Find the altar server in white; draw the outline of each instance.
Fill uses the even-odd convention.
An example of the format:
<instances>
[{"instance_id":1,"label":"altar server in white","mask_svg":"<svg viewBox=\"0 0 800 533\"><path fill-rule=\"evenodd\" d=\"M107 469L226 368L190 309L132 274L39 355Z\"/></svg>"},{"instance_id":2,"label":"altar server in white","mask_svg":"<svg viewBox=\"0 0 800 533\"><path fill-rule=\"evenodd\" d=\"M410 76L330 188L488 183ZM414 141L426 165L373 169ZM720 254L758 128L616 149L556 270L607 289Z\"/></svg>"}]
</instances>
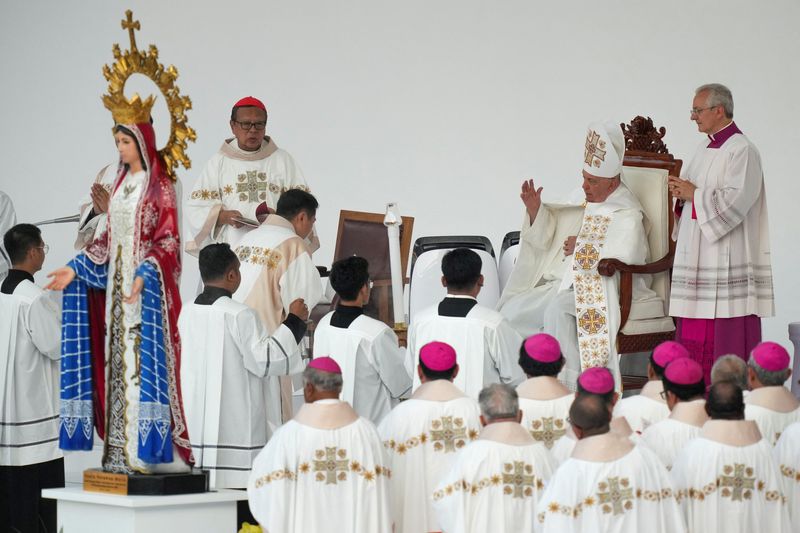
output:
<instances>
[{"instance_id":1,"label":"altar server in white","mask_svg":"<svg viewBox=\"0 0 800 533\"><path fill-rule=\"evenodd\" d=\"M7 231L2 239L13 266L0 287L0 422L0 522L4 531L40 531L40 525L54 532L56 528L56 501L40 499L41 488L64 487L64 460L59 445L59 368L61 329L60 312L46 292L34 283L34 274L41 270L48 247L42 240L40 229L30 224L18 224Z\"/></svg>"},{"instance_id":2,"label":"altar server in white","mask_svg":"<svg viewBox=\"0 0 800 533\"><path fill-rule=\"evenodd\" d=\"M639 201L621 180L625 141L620 126L612 123L591 123L588 128L583 161L583 205L546 205L542 203L542 187L536 188L532 179L523 183L521 197L526 209L521 236L520 255L497 308L525 336L543 331L557 338L567 362L560 378L572 389L581 371L594 366L604 366L613 370L618 390L621 385L616 347L616 337L620 322L618 273L608 276L598 274L598 265L602 259L615 258L630 264L645 263L648 253L644 215ZM663 306L640 275L634 278L633 299L641 303L647 317L663 315Z\"/></svg>"},{"instance_id":3,"label":"altar server in white","mask_svg":"<svg viewBox=\"0 0 800 533\"><path fill-rule=\"evenodd\" d=\"M199 254L199 267L205 290L192 303L183 306L178 323L184 350L180 374L185 415L196 467L210 471L210 488L245 488L254 458L267 442L272 430L268 426L268 408L276 408L267 404L266 376L301 373L304 369L298 345L306 330L307 308L301 299L292 302L289 315L271 337L253 309L231 299L240 282L239 261L227 243L207 245Z\"/></svg>"},{"instance_id":4,"label":"altar server in white","mask_svg":"<svg viewBox=\"0 0 800 533\"><path fill-rule=\"evenodd\" d=\"M338 399L342 386L341 369L332 358L322 357L311 360L303 375L305 404L293 419L280 428L255 460L248 486L248 495L251 511L265 531L284 533L335 532L392 533L392 522L389 495L390 468L386 464L380 438L373 424L356 413L347 403Z\"/></svg>"},{"instance_id":5,"label":"altar server in white","mask_svg":"<svg viewBox=\"0 0 800 533\"><path fill-rule=\"evenodd\" d=\"M230 125L234 137L225 140L217 153L209 160L200 176L195 183L186 206L190 229L190 236L187 240L186 251L195 256L205 246L211 243L226 242L235 248L240 240L252 227L248 222L256 221L275 211L279 197L288 190L294 189L309 190L300 168L289 153L278 147L270 136L266 136L267 112L265 104L250 95L235 102L231 112ZM312 252L318 247L318 241L314 241Z\"/></svg>"},{"instance_id":6,"label":"altar server in white","mask_svg":"<svg viewBox=\"0 0 800 533\"><path fill-rule=\"evenodd\" d=\"M782 385L792 376L790 355L784 347L774 342L762 342L752 350L748 364L748 378L751 390L745 401L745 418L756 422L764 438L772 444L776 443L784 429L792 423L800 421L800 403L790 390Z\"/></svg>"},{"instance_id":7,"label":"altar server in white","mask_svg":"<svg viewBox=\"0 0 800 533\"><path fill-rule=\"evenodd\" d=\"M312 230L319 202L309 193L298 189L292 189L283 194L278 201L276 213L270 214L258 228L248 233L234 250L241 263L241 284L232 298L254 309L270 334L274 334L289 313L291 303L300 297L311 310L321 299L322 287L319 273L314 265L304 239ZM270 420L277 425L292 418L292 382L287 378L280 378L270 377L270 405L281 405L281 418Z\"/></svg>"},{"instance_id":8,"label":"altar server in white","mask_svg":"<svg viewBox=\"0 0 800 533\"><path fill-rule=\"evenodd\" d=\"M667 470L651 451L610 430L611 413L601 398L595 395L582 395L577 398L570 409L570 422L579 439L571 458L560 466L548 485L537 509L538 531L546 533L553 532L576 531L589 533L610 531L619 532L651 532L678 533L687 531L674 495Z\"/></svg>"},{"instance_id":9,"label":"altar server in white","mask_svg":"<svg viewBox=\"0 0 800 533\"><path fill-rule=\"evenodd\" d=\"M706 402L706 411L711 419L704 424L700 437L689 442L677 455L671 473L674 487L689 529L693 532L717 531L730 533L760 531L782 533L790 531L790 522L779 469L772 455L772 445L762 437L754 421L744 421L744 404L740 388L730 382L719 382L710 388Z\"/></svg>"},{"instance_id":10,"label":"altar server in white","mask_svg":"<svg viewBox=\"0 0 800 533\"><path fill-rule=\"evenodd\" d=\"M658 456L667 468L671 469L676 455L691 440L699 436L703 425L708 419L705 409L703 370L699 363L687 357L668 363L662 379L667 403L671 412L669 417L646 428L642 434L641 441Z\"/></svg>"},{"instance_id":11,"label":"altar server in white","mask_svg":"<svg viewBox=\"0 0 800 533\"><path fill-rule=\"evenodd\" d=\"M329 277L330 284L339 296L339 302L335 310L321 318L314 332L314 352L316 356L330 356L342 367L344 383L341 399L351 404L357 413L377 424L398 402L400 398L410 394L412 382L405 365L405 350L399 346L397 335L384 323L363 314L363 306L369 302L371 283L369 276L367 260L356 255L334 262Z\"/></svg>"},{"instance_id":12,"label":"altar server in white","mask_svg":"<svg viewBox=\"0 0 800 533\"><path fill-rule=\"evenodd\" d=\"M0 235L4 235L10 228L16 224L16 216L12 201L9 196L0 190ZM5 249L4 245L0 243L0 282L4 279L8 271L11 267L11 262Z\"/></svg>"},{"instance_id":13,"label":"altar server in white","mask_svg":"<svg viewBox=\"0 0 800 533\"><path fill-rule=\"evenodd\" d=\"M492 384L480 392L479 400L483 429L477 441L465 447L457 456L454 463L433 494L434 507L442 532L457 533L498 531L533 532L534 511L543 489L555 469L555 465L546 450L538 444L519 423L522 415L515 390L506 384Z\"/></svg>"},{"instance_id":14,"label":"altar server in white","mask_svg":"<svg viewBox=\"0 0 800 533\"><path fill-rule=\"evenodd\" d=\"M781 435L773 451L773 455L780 471L783 485L784 495L787 499L787 505L794 532L800 531L800 422L796 422L786 428Z\"/></svg>"},{"instance_id":15,"label":"altar server in white","mask_svg":"<svg viewBox=\"0 0 800 533\"><path fill-rule=\"evenodd\" d=\"M556 339L548 334L542 333L530 337L523 342L519 354L519 365L529 378L516 388L519 398L520 408L523 414L522 425L530 432L531 436L545 448L550 451L556 442L565 436L569 425L567 421L569 409L575 395L555 378L564 366L564 359Z\"/></svg>"},{"instance_id":16,"label":"altar server in white","mask_svg":"<svg viewBox=\"0 0 800 533\"><path fill-rule=\"evenodd\" d=\"M433 492L450 468L458 451L477 438L481 427L477 401L468 397L451 382L459 370L455 350L445 343L431 342L421 349L418 370L421 383L409 400L401 403L390 412L377 427L389 458L388 465L392 471L391 482L392 509L396 533L417 533L442 531L433 509Z\"/></svg>"},{"instance_id":17,"label":"altar server in white","mask_svg":"<svg viewBox=\"0 0 800 533\"><path fill-rule=\"evenodd\" d=\"M648 381L644 386L639 394L622 399L615 405L613 413L615 417L625 417L634 432L641 434L647 427L668 417L670 410L662 394L664 390L662 379L664 368L672 361L678 358L689 356L688 351L681 345L673 341L667 341L660 344L651 352L647 371Z\"/></svg>"},{"instance_id":18,"label":"altar server in white","mask_svg":"<svg viewBox=\"0 0 800 533\"><path fill-rule=\"evenodd\" d=\"M442 259L442 283L447 289L447 295L439 304L423 310L415 317L408 334L408 357L411 362L418 360L420 348L431 341L440 341L451 345L460 356L460 369L454 383L470 397L476 398L483 387L492 383L505 383L514 386L523 381L524 377L516 361L517 355L522 339L510 326L501 314L492 309L481 306L476 299L483 283L481 272L482 262L478 254L467 248L460 248L449 251ZM415 387L419 385L419 379L415 376Z\"/></svg>"}]
</instances>

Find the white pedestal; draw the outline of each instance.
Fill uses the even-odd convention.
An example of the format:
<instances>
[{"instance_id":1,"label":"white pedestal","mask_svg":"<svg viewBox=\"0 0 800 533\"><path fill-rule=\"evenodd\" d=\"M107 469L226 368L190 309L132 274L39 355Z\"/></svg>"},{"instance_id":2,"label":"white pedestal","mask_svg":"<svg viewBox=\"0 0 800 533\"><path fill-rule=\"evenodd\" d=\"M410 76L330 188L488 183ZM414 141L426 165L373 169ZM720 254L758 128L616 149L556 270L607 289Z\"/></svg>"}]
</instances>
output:
<instances>
[{"instance_id":1,"label":"white pedestal","mask_svg":"<svg viewBox=\"0 0 800 533\"><path fill-rule=\"evenodd\" d=\"M247 499L246 491L222 490L200 494L161 496L126 496L87 492L80 487L67 487L58 489L46 489L42 491L42 498L57 499L58 531L65 533L104 533L111 531L118 533L172 533L178 531L190 531L194 533L221 533L236 532L236 502Z\"/></svg>"}]
</instances>

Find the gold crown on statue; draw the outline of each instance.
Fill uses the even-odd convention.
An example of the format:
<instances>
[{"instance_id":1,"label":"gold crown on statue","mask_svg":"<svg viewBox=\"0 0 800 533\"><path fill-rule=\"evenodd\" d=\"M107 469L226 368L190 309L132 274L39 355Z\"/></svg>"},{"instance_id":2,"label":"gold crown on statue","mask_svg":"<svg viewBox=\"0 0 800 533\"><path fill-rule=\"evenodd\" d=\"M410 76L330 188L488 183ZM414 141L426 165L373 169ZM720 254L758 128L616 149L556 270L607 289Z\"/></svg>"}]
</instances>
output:
<instances>
[{"instance_id":1,"label":"gold crown on statue","mask_svg":"<svg viewBox=\"0 0 800 533\"><path fill-rule=\"evenodd\" d=\"M104 106L111 111L115 124L129 124L150 123L151 111L156 99L152 94L143 101L136 92L129 101L121 92L110 95L104 95L103 100Z\"/></svg>"}]
</instances>

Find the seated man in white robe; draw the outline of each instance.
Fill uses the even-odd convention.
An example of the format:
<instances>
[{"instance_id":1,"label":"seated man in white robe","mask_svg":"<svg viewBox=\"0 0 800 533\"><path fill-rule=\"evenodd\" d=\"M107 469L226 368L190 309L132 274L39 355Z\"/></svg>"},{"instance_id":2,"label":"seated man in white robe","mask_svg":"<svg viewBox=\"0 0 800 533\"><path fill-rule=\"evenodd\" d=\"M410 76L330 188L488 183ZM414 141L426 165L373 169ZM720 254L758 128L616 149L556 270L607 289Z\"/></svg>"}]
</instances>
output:
<instances>
[{"instance_id":1,"label":"seated man in white robe","mask_svg":"<svg viewBox=\"0 0 800 533\"><path fill-rule=\"evenodd\" d=\"M705 402L704 398L705 388L702 365L685 356L668 364L662 378L667 405L671 411L669 417L646 428L640 440L659 457L667 469L671 469L676 455L689 441L699 436L703 425L708 419L705 409Z\"/></svg>"},{"instance_id":2,"label":"seated man in white robe","mask_svg":"<svg viewBox=\"0 0 800 533\"><path fill-rule=\"evenodd\" d=\"M728 381L711 385L706 402L706 410L711 420L705 423L699 437L689 442L677 455L671 473L674 489L689 529L693 532L707 532L716 531L730 533L760 531L782 533L790 531L790 522L778 468L772 456L772 445L761 434L755 422L743 419L745 409L741 389Z\"/></svg>"},{"instance_id":3,"label":"seated man in white robe","mask_svg":"<svg viewBox=\"0 0 800 533\"><path fill-rule=\"evenodd\" d=\"M794 532L800 531L800 422L796 422L787 427L782 433L773 451L773 455L780 471L783 485L784 495L787 499L787 505Z\"/></svg>"},{"instance_id":4,"label":"seated man in white robe","mask_svg":"<svg viewBox=\"0 0 800 533\"><path fill-rule=\"evenodd\" d=\"M341 369L332 358L314 358L303 373L305 405L299 410L295 418L279 428L255 460L248 486L250 509L263 529L272 533L349 532L391 533L392 527L389 494L390 469L386 466L381 440L373 424L356 413L348 403L338 400L342 387Z\"/></svg>"},{"instance_id":5,"label":"seated man in white robe","mask_svg":"<svg viewBox=\"0 0 800 533\"><path fill-rule=\"evenodd\" d=\"M392 472L391 483L392 509L396 533L417 533L442 531L433 509L432 494L451 466L457 452L477 438L481 427L477 401L468 397L452 383L459 370L454 349L445 343L431 342L421 348L418 370L421 383L410 399L399 404L383 420L377 428L389 457L388 465Z\"/></svg>"},{"instance_id":6,"label":"seated man in white robe","mask_svg":"<svg viewBox=\"0 0 800 533\"><path fill-rule=\"evenodd\" d=\"M610 430L611 413L601 397L594 395L584 395L576 398L570 409L570 422L579 440L571 458L560 466L548 485L537 509L538 530L545 533L570 531L591 532L653 532L676 533L686 531L672 488L667 470L651 451Z\"/></svg>"},{"instance_id":7,"label":"seated man in white robe","mask_svg":"<svg viewBox=\"0 0 800 533\"><path fill-rule=\"evenodd\" d=\"M313 309L322 296L322 286L318 270L314 265L304 239L311 233L316 217L318 202L311 194L299 189L291 189L280 196L275 214L270 214L259 227L246 234L234 250L241 262L241 284L232 298L254 309L270 334L274 334L288 314L291 303L298 298L302 298L309 309ZM291 418L293 409L292 400L293 385L290 379L271 377L269 386L268 417L273 424L277 425Z\"/></svg>"},{"instance_id":8,"label":"seated man in white robe","mask_svg":"<svg viewBox=\"0 0 800 533\"><path fill-rule=\"evenodd\" d=\"M545 485L553 474L555 466L546 450L538 444L520 424L522 414L519 409L518 397L514 389L504 384L492 384L480 392L479 399L483 429L478 440L465 447L457 456L453 465L433 494L434 506L442 531L449 533L486 532L493 531L533 532L534 512Z\"/></svg>"},{"instance_id":9,"label":"seated man in white robe","mask_svg":"<svg viewBox=\"0 0 800 533\"><path fill-rule=\"evenodd\" d=\"M286 375L300 373L304 369L298 345L305 333L308 311L301 299L292 302L287 318L271 337L253 309L231 299L240 282L239 261L227 243L207 245L199 254L199 267L204 289L194 302L183 306L178 322L183 350L180 375L186 421L196 467L210 471L209 487L213 489L230 488L245 489L254 458L266 444L272 429L267 426L266 375ZM245 501L237 523L249 518Z\"/></svg>"},{"instance_id":10,"label":"seated man in white robe","mask_svg":"<svg viewBox=\"0 0 800 533\"><path fill-rule=\"evenodd\" d=\"M342 367L344 384L341 399L350 403L358 414L377 424L398 402L400 398L410 393L412 380L405 367L405 350L399 346L397 335L386 324L363 313L363 306L369 302L371 283L369 276L367 259L352 255L333 264L329 278L330 284L339 296L339 302L335 310L327 314L321 319L314 332L314 355L319 356L330 356Z\"/></svg>"},{"instance_id":11,"label":"seated man in white robe","mask_svg":"<svg viewBox=\"0 0 800 533\"><path fill-rule=\"evenodd\" d=\"M524 377L515 359L523 339L510 326L501 314L478 303L476 298L483 284L483 278L481 274L482 260L476 252L467 248L459 248L449 251L442 259L442 283L447 289L447 296L439 304L423 310L414 318L408 333L408 357L410 361L417 361L421 347L432 341L440 341L451 345L459 355L461 369L454 384L472 398L476 398L483 387L493 383L505 383L514 386L523 381ZM420 384L415 378L415 387Z\"/></svg>"},{"instance_id":12,"label":"seated man in white robe","mask_svg":"<svg viewBox=\"0 0 800 533\"><path fill-rule=\"evenodd\" d=\"M619 393L615 391L615 383L613 375L607 368L595 367L586 370L580 375L577 381L577 391L574 397L591 396L598 396L611 414L619 399ZM570 457L578 442L578 437L570 427L562 438L555 442L551 450L551 454L558 464L562 464ZM610 423L610 431L635 443L639 442L640 436L633 431L625 418L612 416Z\"/></svg>"},{"instance_id":13,"label":"seated man in white robe","mask_svg":"<svg viewBox=\"0 0 800 533\"><path fill-rule=\"evenodd\" d=\"M40 489L64 486L64 458L59 446L59 370L61 327L60 312L45 291L34 284L34 274L41 270L48 247L42 240L40 229L30 224L18 224L6 232L3 241L11 261L11 268L0 286L0 341L2 348L0 355L0 524L3 531L39 532L43 526L48 531L56 531L56 501L40 498Z\"/></svg>"},{"instance_id":14,"label":"seated man in white robe","mask_svg":"<svg viewBox=\"0 0 800 533\"><path fill-rule=\"evenodd\" d=\"M564 359L557 340L548 334L541 333L527 338L520 349L519 365L528 377L526 381L519 385L516 390L519 396L520 407L523 413L522 424L531 434L533 438L548 450L551 450L556 442L565 436L568 425L567 419L570 406L574 398L574 394L556 379L564 364Z\"/></svg>"},{"instance_id":15,"label":"seated man in white robe","mask_svg":"<svg viewBox=\"0 0 800 533\"><path fill-rule=\"evenodd\" d=\"M498 309L522 335L527 336L543 331L557 338L567 362L560 378L572 390L581 371L594 366L608 366L616 378L618 391L621 384L616 346L616 338L621 319L619 304L619 274L600 276L598 267L603 259L615 258L629 264L645 263L649 251L645 228L646 221L639 201L622 181L622 163L625 151L623 134L617 123L591 123L585 143L583 171L583 205L542 204L542 187L536 188L532 179L523 183L521 197L526 209L520 240L521 246L519 258L498 304ZM642 318L663 316L663 302L647 287L643 276L634 276L633 298Z\"/></svg>"},{"instance_id":16,"label":"seated man in white robe","mask_svg":"<svg viewBox=\"0 0 800 533\"><path fill-rule=\"evenodd\" d=\"M746 401L749 394L748 369L746 361L737 355L733 354L729 354L721 356L717 359L712 367L710 375L711 383L707 387L721 381L726 381L734 383L741 388L743 392L743 396Z\"/></svg>"},{"instance_id":17,"label":"seated man in white robe","mask_svg":"<svg viewBox=\"0 0 800 533\"><path fill-rule=\"evenodd\" d=\"M745 418L756 422L764 438L774 446L783 430L791 424L800 421L800 403L790 390L782 385L790 378L792 372L790 355L783 346L773 342L762 342L752 350L748 364L748 379L751 391L746 400Z\"/></svg>"},{"instance_id":18,"label":"seated man in white robe","mask_svg":"<svg viewBox=\"0 0 800 533\"><path fill-rule=\"evenodd\" d=\"M662 378L665 367L672 361L678 358L690 356L688 352L682 345L673 341L667 341L660 344L651 352L647 371L648 381L644 386L639 394L622 399L615 405L613 414L617 417L625 417L634 432L640 434L650 425L665 419L669 416L670 411L662 395L663 389Z\"/></svg>"}]
</instances>

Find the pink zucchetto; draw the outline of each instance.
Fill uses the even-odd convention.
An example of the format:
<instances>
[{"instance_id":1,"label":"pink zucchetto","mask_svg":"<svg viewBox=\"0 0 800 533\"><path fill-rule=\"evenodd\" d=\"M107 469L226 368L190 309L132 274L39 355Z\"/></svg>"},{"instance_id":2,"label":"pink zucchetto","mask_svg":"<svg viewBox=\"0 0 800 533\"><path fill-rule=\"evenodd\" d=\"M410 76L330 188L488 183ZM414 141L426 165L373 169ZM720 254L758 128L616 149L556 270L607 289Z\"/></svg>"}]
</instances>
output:
<instances>
[{"instance_id":1,"label":"pink zucchetto","mask_svg":"<svg viewBox=\"0 0 800 533\"><path fill-rule=\"evenodd\" d=\"M667 341L658 345L653 351L653 362L662 368L664 368L673 361L680 358L689 357L689 352L684 346L677 342L673 341Z\"/></svg>"},{"instance_id":2,"label":"pink zucchetto","mask_svg":"<svg viewBox=\"0 0 800 533\"><path fill-rule=\"evenodd\" d=\"M668 381L677 385L693 385L703 381L704 377L702 366L699 363L687 357L685 358L679 358L669 363L665 368L664 376Z\"/></svg>"},{"instance_id":3,"label":"pink zucchetto","mask_svg":"<svg viewBox=\"0 0 800 533\"><path fill-rule=\"evenodd\" d=\"M342 370L338 364L333 358L325 356L312 359L307 366L310 368L325 372L337 374L342 374Z\"/></svg>"},{"instance_id":4,"label":"pink zucchetto","mask_svg":"<svg viewBox=\"0 0 800 533\"><path fill-rule=\"evenodd\" d=\"M445 343L437 341L433 341L426 344L421 348L419 356L422 363L429 369L437 372L451 370L456 364L456 353L453 347Z\"/></svg>"},{"instance_id":5,"label":"pink zucchetto","mask_svg":"<svg viewBox=\"0 0 800 533\"><path fill-rule=\"evenodd\" d=\"M790 361L790 355L784 347L774 342L767 341L759 344L751 351L751 356L761 368L769 372L776 372L785 370L789 367Z\"/></svg>"},{"instance_id":6,"label":"pink zucchetto","mask_svg":"<svg viewBox=\"0 0 800 533\"><path fill-rule=\"evenodd\" d=\"M589 393L603 395L610 393L614 390L614 378L610 371L604 367L593 367L582 372L578 378L578 382L584 391Z\"/></svg>"},{"instance_id":7,"label":"pink zucchetto","mask_svg":"<svg viewBox=\"0 0 800 533\"><path fill-rule=\"evenodd\" d=\"M560 346L557 340L549 334L544 333L540 333L527 338L524 342L524 349L526 354L532 359L538 362L545 363L551 363L559 360L561 356Z\"/></svg>"}]
</instances>

